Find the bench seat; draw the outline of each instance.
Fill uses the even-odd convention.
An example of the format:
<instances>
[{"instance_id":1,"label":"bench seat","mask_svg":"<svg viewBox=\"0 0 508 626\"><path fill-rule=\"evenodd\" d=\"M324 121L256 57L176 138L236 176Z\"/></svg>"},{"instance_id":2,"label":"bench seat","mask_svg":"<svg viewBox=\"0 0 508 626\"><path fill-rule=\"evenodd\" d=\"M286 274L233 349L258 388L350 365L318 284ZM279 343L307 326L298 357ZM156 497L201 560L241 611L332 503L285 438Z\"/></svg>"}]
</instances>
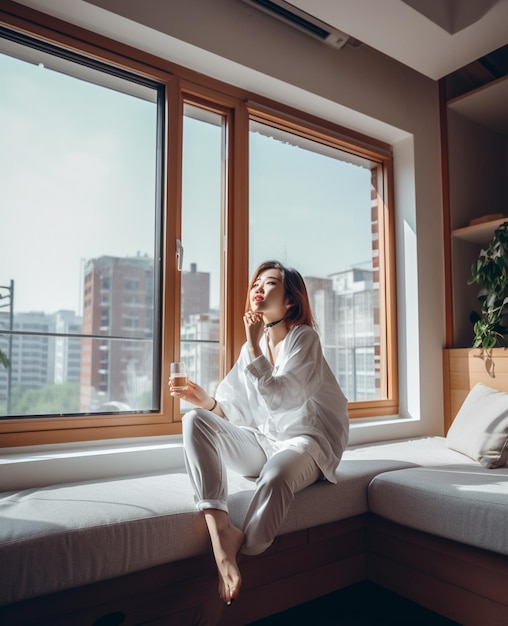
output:
<instances>
[{"instance_id":1,"label":"bench seat","mask_svg":"<svg viewBox=\"0 0 508 626\"><path fill-rule=\"evenodd\" d=\"M457 465L405 469L377 475L369 485L368 494L370 511L384 518L405 526L431 534L508 556L508 468L486 469L477 464L461 464Z\"/></svg>"},{"instance_id":2,"label":"bench seat","mask_svg":"<svg viewBox=\"0 0 508 626\"><path fill-rule=\"evenodd\" d=\"M208 536L202 515L195 509L190 483L184 471L164 474L151 474L52 486L0 494L0 604L7 604L115 577L204 554L210 551ZM369 510L368 486L375 477L414 466L454 463L461 459L468 464L466 457L447 449L445 440L440 436L354 447L347 450L337 472L338 483L319 482L297 494L294 503L281 531L285 534L323 525L365 514ZM230 472L229 477L229 497L230 515L234 524L241 526L256 484L251 480Z\"/></svg>"}]
</instances>

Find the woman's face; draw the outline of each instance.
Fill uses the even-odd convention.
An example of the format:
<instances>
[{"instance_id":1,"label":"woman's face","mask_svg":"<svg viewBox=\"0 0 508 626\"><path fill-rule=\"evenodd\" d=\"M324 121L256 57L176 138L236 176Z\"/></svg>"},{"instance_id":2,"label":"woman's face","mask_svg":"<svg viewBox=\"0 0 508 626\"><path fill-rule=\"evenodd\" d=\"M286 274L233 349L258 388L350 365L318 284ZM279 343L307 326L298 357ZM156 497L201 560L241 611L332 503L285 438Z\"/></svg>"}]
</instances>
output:
<instances>
[{"instance_id":1,"label":"woman's face","mask_svg":"<svg viewBox=\"0 0 508 626\"><path fill-rule=\"evenodd\" d=\"M281 271L277 269L269 269L262 272L257 278L253 284L250 293L250 303L252 311L262 313L266 323L283 318L287 310L287 300Z\"/></svg>"}]
</instances>

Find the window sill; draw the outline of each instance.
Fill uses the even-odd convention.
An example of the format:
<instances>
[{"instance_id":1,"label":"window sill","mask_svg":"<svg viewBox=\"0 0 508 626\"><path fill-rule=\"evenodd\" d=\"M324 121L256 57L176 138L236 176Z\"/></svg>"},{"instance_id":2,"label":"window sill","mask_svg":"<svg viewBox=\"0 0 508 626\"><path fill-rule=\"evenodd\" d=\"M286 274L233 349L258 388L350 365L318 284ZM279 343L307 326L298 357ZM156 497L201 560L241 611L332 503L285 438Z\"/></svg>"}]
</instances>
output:
<instances>
[{"instance_id":1,"label":"window sill","mask_svg":"<svg viewBox=\"0 0 508 626\"><path fill-rule=\"evenodd\" d=\"M180 435L88 442L80 443L20 447L3 449L0 458L0 492L12 491L58 484L118 477L129 475L183 470L184 466L182 439ZM427 435L432 433L422 432L422 424L418 418L386 417L356 419L351 422L349 445L357 445L379 441Z\"/></svg>"},{"instance_id":2,"label":"window sill","mask_svg":"<svg viewBox=\"0 0 508 626\"><path fill-rule=\"evenodd\" d=\"M350 422L350 432L348 445L352 446L384 441L423 436L435 435L440 433L432 433L427 430L419 417L411 416L390 415L367 418L357 418Z\"/></svg>"},{"instance_id":3,"label":"window sill","mask_svg":"<svg viewBox=\"0 0 508 626\"><path fill-rule=\"evenodd\" d=\"M49 485L163 471L175 471L184 467L182 442L180 436L154 437L73 444L46 445L3 449L0 458L0 492L40 487Z\"/></svg>"}]
</instances>

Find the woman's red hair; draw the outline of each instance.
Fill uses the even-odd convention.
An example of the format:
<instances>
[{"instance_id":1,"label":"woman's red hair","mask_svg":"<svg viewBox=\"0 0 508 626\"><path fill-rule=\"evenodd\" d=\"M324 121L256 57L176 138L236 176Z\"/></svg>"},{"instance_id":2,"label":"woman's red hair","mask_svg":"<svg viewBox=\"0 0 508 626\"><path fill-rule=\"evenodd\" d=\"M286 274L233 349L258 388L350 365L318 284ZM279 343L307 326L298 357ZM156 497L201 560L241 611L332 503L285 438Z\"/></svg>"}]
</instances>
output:
<instances>
[{"instance_id":1,"label":"woman's red hair","mask_svg":"<svg viewBox=\"0 0 508 626\"><path fill-rule=\"evenodd\" d=\"M279 261L266 261L258 266L251 278L247 292L245 311L250 310L250 292L255 282L261 274L267 270L274 269L281 271L286 297L291 305L286 314L284 320L288 326L299 325L305 324L314 327L315 323L311 308L307 290L305 283L301 275L297 270L283 266Z\"/></svg>"}]
</instances>

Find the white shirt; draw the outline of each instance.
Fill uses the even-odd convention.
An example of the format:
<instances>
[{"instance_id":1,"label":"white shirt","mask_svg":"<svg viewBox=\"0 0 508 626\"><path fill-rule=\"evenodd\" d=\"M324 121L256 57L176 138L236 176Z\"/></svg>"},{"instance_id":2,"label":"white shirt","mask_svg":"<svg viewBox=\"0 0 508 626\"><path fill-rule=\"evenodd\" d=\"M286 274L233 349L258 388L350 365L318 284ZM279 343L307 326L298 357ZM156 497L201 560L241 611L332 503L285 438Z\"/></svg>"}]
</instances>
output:
<instances>
[{"instance_id":1,"label":"white shirt","mask_svg":"<svg viewBox=\"0 0 508 626\"><path fill-rule=\"evenodd\" d=\"M349 419L347 411L347 401L323 354L319 337L314 329L306 325L292 327L284 339L274 367L268 357L267 339L263 336L259 345L263 353L253 361L246 342L243 346L239 357L233 368L218 386L216 397L227 420L242 427L254 430L260 443L269 457L279 450L289 447L296 447L311 454L327 480L336 483L335 471L346 446L349 432Z\"/></svg>"}]
</instances>

